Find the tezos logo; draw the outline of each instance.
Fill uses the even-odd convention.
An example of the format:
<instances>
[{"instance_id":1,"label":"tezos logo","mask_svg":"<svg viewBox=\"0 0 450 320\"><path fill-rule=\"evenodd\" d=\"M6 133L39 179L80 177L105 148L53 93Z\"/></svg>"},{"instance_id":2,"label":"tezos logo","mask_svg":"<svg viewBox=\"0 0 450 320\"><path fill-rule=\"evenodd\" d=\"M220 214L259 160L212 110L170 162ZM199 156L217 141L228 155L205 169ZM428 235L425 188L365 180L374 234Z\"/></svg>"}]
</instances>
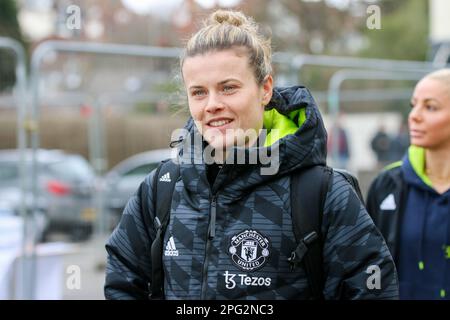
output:
<instances>
[{"instance_id":1,"label":"tezos logo","mask_svg":"<svg viewBox=\"0 0 450 320\"><path fill-rule=\"evenodd\" d=\"M228 251L230 252L232 261L241 269L247 271L251 271L259 269L266 263L270 253L269 250L269 240L260 233L254 230L245 230L231 238L231 244Z\"/></svg>"}]
</instances>

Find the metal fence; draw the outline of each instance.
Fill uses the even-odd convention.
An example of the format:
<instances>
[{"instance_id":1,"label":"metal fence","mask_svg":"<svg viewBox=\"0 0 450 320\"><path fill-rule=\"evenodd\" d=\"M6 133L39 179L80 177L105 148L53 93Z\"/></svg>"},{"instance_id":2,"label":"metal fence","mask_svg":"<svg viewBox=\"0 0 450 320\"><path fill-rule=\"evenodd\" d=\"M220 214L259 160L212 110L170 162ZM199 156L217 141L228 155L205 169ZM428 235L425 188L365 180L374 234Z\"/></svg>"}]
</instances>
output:
<instances>
[{"instance_id":1,"label":"metal fence","mask_svg":"<svg viewBox=\"0 0 450 320\"><path fill-rule=\"evenodd\" d=\"M0 38L0 50L11 50L16 56L15 72L17 81L14 91L14 101L17 108L17 146L21 151L30 146L32 152L31 161L32 165L29 179L26 183L23 165L23 156L21 169L22 187L29 182L32 188L31 206L37 211L37 185L39 172L37 165L36 153L41 144L41 131L38 125L43 102L52 101L57 105L58 98L43 96L46 91L44 77L49 75L49 66L53 63L59 68L55 55L64 54L73 58L93 55L99 58L98 63L110 56L121 58L166 59L171 67L175 68L181 50L176 48L165 48L129 45L60 41L47 41L40 44L33 53L31 60L30 82L28 86L26 75L26 56L20 44L10 39ZM353 90L342 90L342 83L351 80L417 80L425 73L443 66L427 62L372 59L302 55L286 53L276 53L273 60L284 74L284 84L295 84L299 82L306 65L340 69L329 79L328 91L314 93L314 96L328 103L331 122L335 122L343 101L359 101L405 99L410 91L403 89ZM161 93L148 92L144 88L136 89L136 82L131 77L128 83L130 92L121 92L111 91L107 82L95 81L97 86L104 89L98 91L86 89L80 91L72 90L67 99L77 104L87 103L93 108L88 127L89 158L98 173L104 173L106 167L105 130L101 111L112 101L129 104L138 101L156 101L161 98ZM23 295L27 298L33 298L34 286L34 271L33 259L29 259L30 263L23 267ZM34 210L31 216L25 214L25 209L21 208L26 228L24 232L26 248L24 252L32 258L34 254L34 239L32 235ZM76 72L67 77L69 86L76 87L80 80ZM104 205L103 195L101 193L96 198L97 209L102 214ZM106 230L104 217L100 216L97 224L98 230L101 234ZM77 68L83 69L74 62L67 68L80 72ZM116 65L113 65L110 75L114 77ZM335 143L332 147L334 157L337 148ZM161 68L161 73L168 73L167 69ZM89 66L83 70L92 71ZM29 133L30 141L25 138Z\"/></svg>"},{"instance_id":2,"label":"metal fence","mask_svg":"<svg viewBox=\"0 0 450 320\"><path fill-rule=\"evenodd\" d=\"M4 51L8 51L14 55L14 63L15 83L12 94L13 96L12 102L16 109L17 143L17 147L20 153L19 168L20 189L22 200L19 206L19 213L22 218L23 226L22 238L23 240L20 249L24 256L20 270L21 276L23 280L23 286L18 291L17 298L27 298L26 293L31 288L27 285L32 283L32 271L33 265L27 263L33 260L28 258L32 258L33 254L33 248L34 242L32 236L32 225L31 220L27 215L25 206L26 200L25 187L27 183L26 179L24 154L27 143L26 139L27 117L26 111L27 87L26 62L26 55L23 46L16 40L9 38L0 37L0 50ZM14 294L12 291L8 293L12 298ZM16 254L20 255L20 252L17 252Z\"/></svg>"}]
</instances>

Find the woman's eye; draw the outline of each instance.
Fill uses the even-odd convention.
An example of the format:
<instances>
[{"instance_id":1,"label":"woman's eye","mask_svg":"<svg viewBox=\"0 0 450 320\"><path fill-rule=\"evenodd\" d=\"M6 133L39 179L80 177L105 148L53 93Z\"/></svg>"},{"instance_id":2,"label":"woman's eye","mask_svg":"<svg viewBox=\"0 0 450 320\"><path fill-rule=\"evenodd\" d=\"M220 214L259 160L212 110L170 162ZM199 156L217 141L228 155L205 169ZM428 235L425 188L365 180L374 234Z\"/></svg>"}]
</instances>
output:
<instances>
[{"instance_id":1,"label":"woman's eye","mask_svg":"<svg viewBox=\"0 0 450 320\"><path fill-rule=\"evenodd\" d=\"M195 90L191 92L191 95L194 96L201 96L205 94L205 91L203 90Z\"/></svg>"},{"instance_id":2,"label":"woman's eye","mask_svg":"<svg viewBox=\"0 0 450 320\"><path fill-rule=\"evenodd\" d=\"M427 105L425 106L427 110L432 111L436 111L437 109L437 107L433 105Z\"/></svg>"},{"instance_id":3,"label":"woman's eye","mask_svg":"<svg viewBox=\"0 0 450 320\"><path fill-rule=\"evenodd\" d=\"M223 89L224 92L230 92L234 90L236 88L233 86L224 86Z\"/></svg>"},{"instance_id":4,"label":"woman's eye","mask_svg":"<svg viewBox=\"0 0 450 320\"><path fill-rule=\"evenodd\" d=\"M412 102L409 103L409 104L411 108L414 108L415 104Z\"/></svg>"}]
</instances>

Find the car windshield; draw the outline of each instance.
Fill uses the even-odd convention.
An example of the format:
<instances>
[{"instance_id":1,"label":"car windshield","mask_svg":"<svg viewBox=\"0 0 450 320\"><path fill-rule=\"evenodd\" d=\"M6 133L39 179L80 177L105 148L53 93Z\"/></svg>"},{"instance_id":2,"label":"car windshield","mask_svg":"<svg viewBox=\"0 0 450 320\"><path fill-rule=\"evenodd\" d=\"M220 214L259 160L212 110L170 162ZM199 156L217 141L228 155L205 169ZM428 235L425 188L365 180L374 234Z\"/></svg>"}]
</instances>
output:
<instances>
[{"instance_id":1,"label":"car windshield","mask_svg":"<svg viewBox=\"0 0 450 320\"><path fill-rule=\"evenodd\" d=\"M89 179L93 178L94 174L93 170L92 170L87 161L82 158L78 157L71 157L61 161L55 162L48 164L48 169L56 175L56 176L66 180L80 180Z\"/></svg>"},{"instance_id":2,"label":"car windshield","mask_svg":"<svg viewBox=\"0 0 450 320\"><path fill-rule=\"evenodd\" d=\"M158 163L150 163L148 164L142 165L132 169L123 174L125 175L123 176L132 176L136 175L139 176L146 175L151 172L151 171L157 167Z\"/></svg>"}]
</instances>

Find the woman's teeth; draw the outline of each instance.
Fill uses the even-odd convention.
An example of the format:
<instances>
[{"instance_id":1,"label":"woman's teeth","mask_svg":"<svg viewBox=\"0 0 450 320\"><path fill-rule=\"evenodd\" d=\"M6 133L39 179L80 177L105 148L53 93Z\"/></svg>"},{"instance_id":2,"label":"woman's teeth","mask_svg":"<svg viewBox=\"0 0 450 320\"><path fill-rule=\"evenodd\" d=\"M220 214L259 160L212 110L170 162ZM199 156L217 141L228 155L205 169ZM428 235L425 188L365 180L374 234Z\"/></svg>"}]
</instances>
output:
<instances>
[{"instance_id":1,"label":"woman's teeth","mask_svg":"<svg viewBox=\"0 0 450 320\"><path fill-rule=\"evenodd\" d=\"M213 127L217 127L222 126L232 121L230 120L222 120L218 121L214 121L208 124Z\"/></svg>"}]
</instances>

